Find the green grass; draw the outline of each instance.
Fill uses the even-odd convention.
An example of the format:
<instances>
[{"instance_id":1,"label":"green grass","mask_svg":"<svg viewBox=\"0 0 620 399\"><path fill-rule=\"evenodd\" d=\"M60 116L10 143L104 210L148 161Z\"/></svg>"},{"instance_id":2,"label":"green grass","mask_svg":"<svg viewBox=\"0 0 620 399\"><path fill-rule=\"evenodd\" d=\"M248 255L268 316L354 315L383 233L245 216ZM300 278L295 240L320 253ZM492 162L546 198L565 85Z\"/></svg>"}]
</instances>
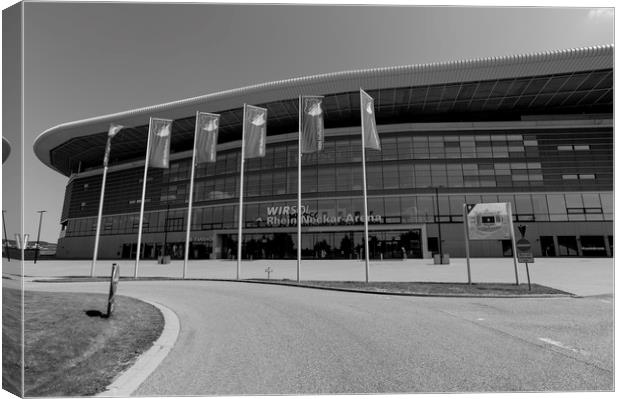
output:
<instances>
[{"instance_id":1,"label":"green grass","mask_svg":"<svg viewBox=\"0 0 620 399\"><path fill-rule=\"evenodd\" d=\"M87 315L87 311L105 313L107 304L107 295L97 294L64 293L25 292L25 396L89 396L101 392L123 371L129 368L140 354L149 349L162 332L164 321L160 311L151 305L131 298L118 296L115 313L109 319ZM10 373L19 368L19 349L14 339L10 342L16 347L4 352L3 361L10 366ZM8 325L3 318L3 326L11 325L9 336L14 335L20 320L15 320L15 314L11 314ZM16 295L8 295L5 289L3 300L19 307L19 290ZM3 327L3 339L7 336Z\"/></svg>"},{"instance_id":2,"label":"green grass","mask_svg":"<svg viewBox=\"0 0 620 399\"><path fill-rule=\"evenodd\" d=\"M470 285L466 283L415 282L371 282L367 283L358 281L302 281L298 284L301 285L328 288L369 291L384 293L430 295L464 295L487 296L516 296L539 295L567 295L568 293L563 291L537 284L531 284L531 292L528 288L527 283L518 285L506 283L474 283ZM297 285L296 281L284 280L268 280L272 283L284 283L293 285ZM260 278L258 281L267 281Z\"/></svg>"}]
</instances>

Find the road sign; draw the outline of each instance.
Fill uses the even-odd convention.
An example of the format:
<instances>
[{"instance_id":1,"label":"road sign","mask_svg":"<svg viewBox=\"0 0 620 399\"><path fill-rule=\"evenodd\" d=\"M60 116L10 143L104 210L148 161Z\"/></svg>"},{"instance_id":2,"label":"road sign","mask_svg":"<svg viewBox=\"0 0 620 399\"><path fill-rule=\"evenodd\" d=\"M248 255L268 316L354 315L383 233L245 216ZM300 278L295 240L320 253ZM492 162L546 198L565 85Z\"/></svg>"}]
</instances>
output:
<instances>
[{"instance_id":1,"label":"road sign","mask_svg":"<svg viewBox=\"0 0 620 399\"><path fill-rule=\"evenodd\" d=\"M534 259L533 255L531 251L531 245L529 241L523 238L518 240L516 244L516 251L519 264L520 263L534 263Z\"/></svg>"}]
</instances>

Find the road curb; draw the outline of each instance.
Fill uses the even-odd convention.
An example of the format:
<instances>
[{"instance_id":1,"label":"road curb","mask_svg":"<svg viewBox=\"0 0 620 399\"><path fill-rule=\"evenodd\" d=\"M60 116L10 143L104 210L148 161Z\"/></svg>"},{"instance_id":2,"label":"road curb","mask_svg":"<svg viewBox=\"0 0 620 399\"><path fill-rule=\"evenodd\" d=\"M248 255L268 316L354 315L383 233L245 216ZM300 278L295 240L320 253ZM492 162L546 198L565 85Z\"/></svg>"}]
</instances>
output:
<instances>
[{"instance_id":1,"label":"road curb","mask_svg":"<svg viewBox=\"0 0 620 399\"><path fill-rule=\"evenodd\" d=\"M228 282L275 285L302 288L368 294L399 296L420 297L470 298L573 298L582 298L583 296L564 291L554 294L523 294L519 295L513 294L508 294L504 295L498 294L470 294L436 293L404 292L377 291L336 287L320 286L308 284L300 284L292 282L245 279L226 279L204 278L187 278L185 279L172 277L168 278L156 277L143 277L136 279L127 279L127 281L132 281L136 282L143 281L203 281ZM70 283L73 277L66 277L61 279L43 280L33 280L33 282L64 283ZM97 282L102 280L88 278L84 278L86 282Z\"/></svg>"},{"instance_id":2,"label":"road curb","mask_svg":"<svg viewBox=\"0 0 620 399\"><path fill-rule=\"evenodd\" d=\"M176 314L169 308L159 303L141 299L139 299L154 306L160 310L164 318L164 328L159 338L154 342L152 347L138 358L134 365L117 377L105 390L96 396L105 397L129 397L146 379L161 363L168 354L174 345L178 337L180 330L180 323Z\"/></svg>"},{"instance_id":3,"label":"road curb","mask_svg":"<svg viewBox=\"0 0 620 399\"><path fill-rule=\"evenodd\" d=\"M513 295L504 295L492 294L486 295L464 294L436 293L395 292L385 291L377 291L336 287L318 286L307 284L302 284L278 282L243 280L225 280L225 281L261 284L275 285L313 289L333 291L347 292L382 295L420 297L435 297L458 298L563 298L569 297L571 298L580 297L572 293L556 294L535 294Z\"/></svg>"}]
</instances>

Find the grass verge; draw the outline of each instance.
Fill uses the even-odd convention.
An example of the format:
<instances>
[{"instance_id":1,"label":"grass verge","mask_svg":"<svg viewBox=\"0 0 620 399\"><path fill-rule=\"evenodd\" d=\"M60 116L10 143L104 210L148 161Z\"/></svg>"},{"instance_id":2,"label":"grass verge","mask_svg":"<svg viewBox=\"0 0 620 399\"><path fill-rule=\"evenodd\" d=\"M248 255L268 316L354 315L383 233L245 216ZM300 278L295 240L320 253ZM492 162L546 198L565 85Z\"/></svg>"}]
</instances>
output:
<instances>
[{"instance_id":1,"label":"grass verge","mask_svg":"<svg viewBox=\"0 0 620 399\"><path fill-rule=\"evenodd\" d=\"M277 280L257 279L248 279L240 281L306 287L384 293L417 295L450 296L504 296L508 297L521 296L551 296L555 295L570 296L574 294L546 286L532 283L530 291L526 282L518 285L510 283L471 283L473 284L450 282L376 282L348 281L329 281L309 280L298 282L288 279ZM103 278L94 278L77 276L54 279L43 279L34 281L64 283L69 282L92 281L108 281ZM183 280L179 278L159 277L141 277L137 279L122 277L121 279L136 281ZM238 280L219 279L189 278L182 281L236 281Z\"/></svg>"},{"instance_id":2,"label":"grass verge","mask_svg":"<svg viewBox=\"0 0 620 399\"><path fill-rule=\"evenodd\" d=\"M17 396L23 396L21 391L22 381L22 373L21 344L22 328L21 319L22 315L21 300L21 290L3 287L2 292L2 389L12 393Z\"/></svg>"},{"instance_id":3,"label":"grass verge","mask_svg":"<svg viewBox=\"0 0 620 399\"><path fill-rule=\"evenodd\" d=\"M98 294L26 292L24 297L25 311L24 333L25 337L25 396L90 396L101 392L122 372L129 368L141 353L149 349L162 332L164 321L161 312L150 304L128 297L118 296L114 314L108 319L98 316L106 311L107 295ZM9 358L21 355L17 351L4 352L3 361L11 365L20 360ZM19 296L19 290L16 296L9 295L10 301ZM3 293L3 300L8 297Z\"/></svg>"},{"instance_id":4,"label":"grass verge","mask_svg":"<svg viewBox=\"0 0 620 399\"><path fill-rule=\"evenodd\" d=\"M474 283L470 284L464 283L418 282L375 282L347 281L303 281L299 283L289 280L273 280L257 279L256 281L281 284L307 286L325 288L365 291L384 293L421 295L435 295L490 296L517 296L540 295L570 295L572 294L553 288L536 284L531 284L531 292L526 284L519 285L504 283Z\"/></svg>"}]
</instances>

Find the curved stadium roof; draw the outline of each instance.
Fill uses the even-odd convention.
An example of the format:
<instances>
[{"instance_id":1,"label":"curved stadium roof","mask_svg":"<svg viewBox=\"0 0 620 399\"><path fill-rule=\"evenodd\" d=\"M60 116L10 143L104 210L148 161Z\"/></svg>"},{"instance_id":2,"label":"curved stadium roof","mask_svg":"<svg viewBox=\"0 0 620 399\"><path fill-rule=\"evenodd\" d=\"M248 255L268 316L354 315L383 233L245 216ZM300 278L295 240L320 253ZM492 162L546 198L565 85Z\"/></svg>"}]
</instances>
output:
<instances>
[{"instance_id":1,"label":"curved stadium roof","mask_svg":"<svg viewBox=\"0 0 620 399\"><path fill-rule=\"evenodd\" d=\"M553 113L613 113L613 45L522 55L341 72L265 83L182 100L58 125L40 134L34 142L35 155L44 163L68 177L80 162L83 169L101 166L108 128L111 121L128 127L115 137L112 163L126 162L143 158L150 116L174 119L171 152L192 150L195 114L197 110L221 114L219 143L240 140L243 103L266 107L269 111L268 136L297 131L297 105L299 95L325 95L325 128L359 125L359 87L363 88L375 99L377 124L434 121L518 120L522 114Z\"/></svg>"}]
</instances>

